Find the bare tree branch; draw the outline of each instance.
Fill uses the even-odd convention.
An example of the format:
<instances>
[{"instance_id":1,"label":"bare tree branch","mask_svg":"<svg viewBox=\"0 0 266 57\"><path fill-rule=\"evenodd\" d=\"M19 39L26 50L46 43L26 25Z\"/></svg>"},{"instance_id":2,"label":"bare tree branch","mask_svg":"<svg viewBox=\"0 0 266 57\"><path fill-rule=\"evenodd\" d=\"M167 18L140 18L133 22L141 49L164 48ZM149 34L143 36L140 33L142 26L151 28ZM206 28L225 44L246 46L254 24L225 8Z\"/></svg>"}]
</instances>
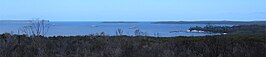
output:
<instances>
[{"instance_id":1,"label":"bare tree branch","mask_svg":"<svg viewBox=\"0 0 266 57\"><path fill-rule=\"evenodd\" d=\"M30 36L35 36L33 37L38 36L44 36L48 33L49 29L51 26L51 25L46 22L48 21L36 19L34 21L33 19L30 23L30 25L24 26L20 29L22 33L26 34Z\"/></svg>"}]
</instances>

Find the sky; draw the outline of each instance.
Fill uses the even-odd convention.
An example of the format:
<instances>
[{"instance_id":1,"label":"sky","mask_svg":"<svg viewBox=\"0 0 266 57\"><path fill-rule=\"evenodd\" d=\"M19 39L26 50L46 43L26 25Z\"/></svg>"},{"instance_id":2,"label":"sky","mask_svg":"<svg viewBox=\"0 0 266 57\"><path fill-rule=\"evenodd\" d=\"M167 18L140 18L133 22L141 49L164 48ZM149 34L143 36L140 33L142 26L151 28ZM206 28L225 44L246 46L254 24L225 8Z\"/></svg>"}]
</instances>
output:
<instances>
[{"instance_id":1,"label":"sky","mask_svg":"<svg viewBox=\"0 0 266 57\"><path fill-rule=\"evenodd\" d=\"M266 20L266 0L0 0L0 20L31 20L37 18L54 21L207 21L219 21L223 20L242 21L257 21Z\"/></svg>"}]
</instances>

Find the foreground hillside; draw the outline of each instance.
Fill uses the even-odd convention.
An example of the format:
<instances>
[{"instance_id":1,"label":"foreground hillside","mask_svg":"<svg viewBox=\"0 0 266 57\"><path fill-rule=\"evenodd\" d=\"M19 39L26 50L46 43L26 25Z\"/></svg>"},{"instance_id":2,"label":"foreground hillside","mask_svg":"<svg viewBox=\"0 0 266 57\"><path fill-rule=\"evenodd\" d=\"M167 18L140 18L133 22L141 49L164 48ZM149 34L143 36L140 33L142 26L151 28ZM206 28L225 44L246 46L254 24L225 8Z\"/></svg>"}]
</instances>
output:
<instances>
[{"instance_id":1,"label":"foreground hillside","mask_svg":"<svg viewBox=\"0 0 266 57\"><path fill-rule=\"evenodd\" d=\"M213 36L181 37L183 36L175 37L159 37L137 36L68 36L46 37L28 37L24 35L12 35L7 33L0 35L0 56L3 57L262 57L266 56L266 39L265 35L266 29L258 29L256 30L251 30L236 34L221 35ZM250 26L254 28L258 26Z\"/></svg>"}]
</instances>

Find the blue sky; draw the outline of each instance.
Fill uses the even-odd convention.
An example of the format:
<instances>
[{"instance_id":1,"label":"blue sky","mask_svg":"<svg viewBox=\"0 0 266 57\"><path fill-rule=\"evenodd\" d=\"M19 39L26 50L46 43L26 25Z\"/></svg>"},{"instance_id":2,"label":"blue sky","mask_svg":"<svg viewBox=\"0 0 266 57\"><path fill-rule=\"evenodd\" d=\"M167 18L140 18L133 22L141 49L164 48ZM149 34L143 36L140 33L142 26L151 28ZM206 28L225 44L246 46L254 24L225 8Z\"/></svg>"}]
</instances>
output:
<instances>
[{"instance_id":1,"label":"blue sky","mask_svg":"<svg viewBox=\"0 0 266 57\"><path fill-rule=\"evenodd\" d=\"M243 21L258 20L266 20L266 0L0 0L0 20L28 20L34 18L38 18L55 21L189 21L218 20L239 20Z\"/></svg>"}]
</instances>

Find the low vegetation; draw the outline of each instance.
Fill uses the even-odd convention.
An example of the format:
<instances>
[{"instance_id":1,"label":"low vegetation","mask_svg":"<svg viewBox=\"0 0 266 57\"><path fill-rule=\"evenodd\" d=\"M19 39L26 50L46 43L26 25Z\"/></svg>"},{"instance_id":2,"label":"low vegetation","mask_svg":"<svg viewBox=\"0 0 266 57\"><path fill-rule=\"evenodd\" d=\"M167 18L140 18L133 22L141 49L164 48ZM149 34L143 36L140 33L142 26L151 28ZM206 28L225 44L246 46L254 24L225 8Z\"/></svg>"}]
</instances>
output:
<instances>
[{"instance_id":1,"label":"low vegetation","mask_svg":"<svg viewBox=\"0 0 266 57\"><path fill-rule=\"evenodd\" d=\"M241 34L245 33L248 34L253 33L251 34L256 33L261 33L259 34L264 33L265 33L266 25L246 25L232 26L233 27L227 26L214 26L210 25L208 26L203 27L195 26L197 27L192 27L188 30L196 30L209 32L216 33L224 33L237 34Z\"/></svg>"},{"instance_id":2,"label":"low vegetation","mask_svg":"<svg viewBox=\"0 0 266 57\"><path fill-rule=\"evenodd\" d=\"M265 35L266 30L264 25L245 25L241 26L227 27L230 28L239 28L231 32L237 34L220 35L208 36L189 36L167 37L160 37L138 36L92 36L94 35L86 36L64 36L44 37L38 36L40 37L30 37L26 35L15 35L7 33L0 35L0 56L3 57L262 57L266 56L266 39ZM122 35L122 31L117 31L118 35ZM235 33L237 32L243 32L241 33ZM221 27L216 27L219 28Z\"/></svg>"}]
</instances>

